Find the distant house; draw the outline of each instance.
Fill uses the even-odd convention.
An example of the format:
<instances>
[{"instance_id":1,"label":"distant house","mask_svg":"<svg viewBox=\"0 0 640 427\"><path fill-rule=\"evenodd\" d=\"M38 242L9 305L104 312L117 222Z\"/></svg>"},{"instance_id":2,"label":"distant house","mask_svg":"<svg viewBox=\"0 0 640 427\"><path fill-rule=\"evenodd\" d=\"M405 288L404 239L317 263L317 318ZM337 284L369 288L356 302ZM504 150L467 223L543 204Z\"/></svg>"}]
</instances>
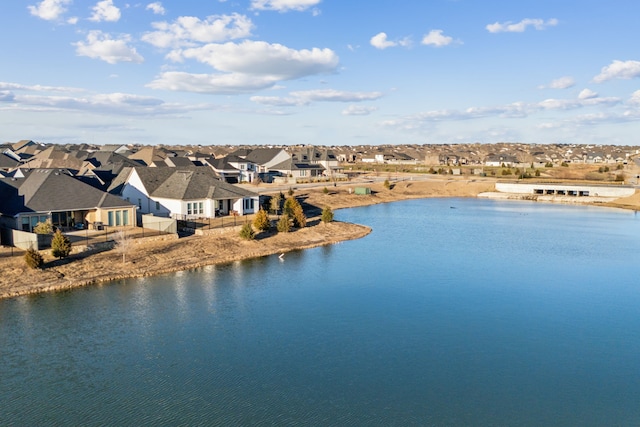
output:
<instances>
[{"instance_id":1,"label":"distant house","mask_svg":"<svg viewBox=\"0 0 640 427\"><path fill-rule=\"evenodd\" d=\"M208 218L235 213L242 215L255 213L259 208L259 195L243 188L225 182L218 178L211 168L194 166L189 168L150 168L144 167L124 168L109 188L110 193L136 204L140 214L153 214L159 216L178 218Z\"/></svg>"},{"instance_id":2,"label":"distant house","mask_svg":"<svg viewBox=\"0 0 640 427\"><path fill-rule=\"evenodd\" d=\"M69 228L80 228L90 226L96 222L101 222L110 226L136 226L135 205L95 188L78 180L65 171L50 169L33 169L28 171L20 170L11 177L0 179L0 212L3 226L30 232L37 223L50 220L54 226L64 229Z\"/></svg>"}]
</instances>

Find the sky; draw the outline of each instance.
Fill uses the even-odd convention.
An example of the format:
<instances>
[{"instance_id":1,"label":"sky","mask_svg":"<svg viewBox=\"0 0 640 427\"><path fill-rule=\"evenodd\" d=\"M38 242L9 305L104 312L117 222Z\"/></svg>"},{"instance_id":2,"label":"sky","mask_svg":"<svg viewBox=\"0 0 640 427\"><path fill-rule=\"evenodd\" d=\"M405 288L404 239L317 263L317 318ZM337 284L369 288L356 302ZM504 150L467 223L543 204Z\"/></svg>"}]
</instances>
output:
<instances>
[{"instance_id":1,"label":"sky","mask_svg":"<svg viewBox=\"0 0 640 427\"><path fill-rule=\"evenodd\" d=\"M47 143L203 145L327 145L438 144L517 142L533 144L589 144L640 145L640 2L629 0L287 0L173 0L132 2L113 0L5 0L0 3L0 143L27 139Z\"/></svg>"}]
</instances>

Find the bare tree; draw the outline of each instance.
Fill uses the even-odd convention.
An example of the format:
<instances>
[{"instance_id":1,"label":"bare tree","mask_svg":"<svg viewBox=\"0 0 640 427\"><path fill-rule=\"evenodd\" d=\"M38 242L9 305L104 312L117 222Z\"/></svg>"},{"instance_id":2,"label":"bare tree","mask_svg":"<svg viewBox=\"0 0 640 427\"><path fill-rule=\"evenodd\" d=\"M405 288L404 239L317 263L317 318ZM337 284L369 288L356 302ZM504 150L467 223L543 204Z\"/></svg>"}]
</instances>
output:
<instances>
[{"instance_id":1,"label":"bare tree","mask_svg":"<svg viewBox=\"0 0 640 427\"><path fill-rule=\"evenodd\" d=\"M114 247L118 253L122 254L122 259L123 265L126 261L126 256L131 250L133 245L133 241L131 237L123 230L119 230L113 234L113 239L115 243Z\"/></svg>"}]
</instances>

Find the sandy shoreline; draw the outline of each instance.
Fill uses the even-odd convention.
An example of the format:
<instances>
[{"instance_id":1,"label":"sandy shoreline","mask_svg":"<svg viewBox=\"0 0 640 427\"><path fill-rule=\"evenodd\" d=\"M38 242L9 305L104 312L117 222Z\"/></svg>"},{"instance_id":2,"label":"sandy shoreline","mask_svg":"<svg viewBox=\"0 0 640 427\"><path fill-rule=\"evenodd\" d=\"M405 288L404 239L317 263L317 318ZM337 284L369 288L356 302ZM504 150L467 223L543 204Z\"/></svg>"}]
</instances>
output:
<instances>
[{"instance_id":1,"label":"sandy shoreline","mask_svg":"<svg viewBox=\"0 0 640 427\"><path fill-rule=\"evenodd\" d=\"M122 263L122 255L113 250L73 254L65 260L55 260L45 250L45 269L35 270L28 268L21 256L0 258L0 298L7 298L50 291L58 291L127 278L142 277L194 269L209 265L225 263L325 245L366 236L372 229L363 225L338 222L323 225L317 217L309 217L309 227L289 233L270 232L260 235L253 241L244 241L239 237L237 229L231 228L213 236L192 236L179 239L171 238L137 242L127 256L126 262ZM302 199L307 207L317 211L326 206L336 209L369 205L409 199L435 197L476 197L480 194L495 191L495 180L489 179L470 180L449 178L424 181L406 180L393 184L391 189L387 189L380 183L369 184L374 194L365 196L349 193L350 186L330 187L328 193L323 192L324 187L296 190L296 196ZM599 205L639 210L640 206L640 192L633 196Z\"/></svg>"}]
</instances>

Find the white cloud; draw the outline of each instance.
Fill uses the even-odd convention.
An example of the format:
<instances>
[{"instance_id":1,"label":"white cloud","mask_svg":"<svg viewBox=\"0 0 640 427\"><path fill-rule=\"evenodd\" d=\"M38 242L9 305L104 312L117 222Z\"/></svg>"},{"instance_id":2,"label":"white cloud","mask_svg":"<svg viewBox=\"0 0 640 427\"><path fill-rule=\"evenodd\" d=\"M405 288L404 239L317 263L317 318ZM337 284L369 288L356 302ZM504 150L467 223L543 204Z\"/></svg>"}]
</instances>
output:
<instances>
[{"instance_id":1,"label":"white cloud","mask_svg":"<svg viewBox=\"0 0 640 427\"><path fill-rule=\"evenodd\" d=\"M85 56L96 59L100 59L108 63L113 64L120 62L129 62L142 63L144 60L142 56L138 54L135 48L128 46L131 37L125 34L118 39L114 39L109 35L98 30L90 32L86 38L86 42L78 42L73 44L76 46L76 54L79 56Z\"/></svg>"},{"instance_id":2,"label":"white cloud","mask_svg":"<svg viewBox=\"0 0 640 427\"><path fill-rule=\"evenodd\" d=\"M552 81L547 85L543 85L539 86L540 89L544 89L548 88L553 89L566 89L575 86L575 81L572 77L568 76L564 76L559 78Z\"/></svg>"},{"instance_id":3,"label":"white cloud","mask_svg":"<svg viewBox=\"0 0 640 427\"><path fill-rule=\"evenodd\" d=\"M194 42L203 43L218 42L250 36L253 25L252 21L244 15L234 14L230 15L212 15L203 20L196 17L186 16L177 18L173 23L157 22L152 24L156 31L146 33L142 36L142 40L155 46L162 48L186 46L195 46Z\"/></svg>"},{"instance_id":4,"label":"white cloud","mask_svg":"<svg viewBox=\"0 0 640 427\"><path fill-rule=\"evenodd\" d=\"M603 67L600 73L592 79L594 83L602 83L614 79L630 79L640 77L640 61L635 61L631 60L627 61L614 60L610 65Z\"/></svg>"},{"instance_id":5,"label":"white cloud","mask_svg":"<svg viewBox=\"0 0 640 427\"><path fill-rule=\"evenodd\" d=\"M290 10L303 11L319 4L322 0L252 0L250 8L256 10L271 10L281 12L285 12ZM314 11L315 16L318 12Z\"/></svg>"},{"instance_id":6,"label":"white cloud","mask_svg":"<svg viewBox=\"0 0 640 427\"><path fill-rule=\"evenodd\" d=\"M31 14L41 19L50 21L59 19L67 10L66 6L70 4L73 0L43 0L35 6L31 5L27 6L27 7Z\"/></svg>"},{"instance_id":7,"label":"white cloud","mask_svg":"<svg viewBox=\"0 0 640 427\"><path fill-rule=\"evenodd\" d=\"M70 17L66 22L71 25L76 25L79 19L78 17Z\"/></svg>"},{"instance_id":8,"label":"white cloud","mask_svg":"<svg viewBox=\"0 0 640 427\"><path fill-rule=\"evenodd\" d=\"M587 88L585 88L579 93L578 98L581 100L592 99L598 97L597 93Z\"/></svg>"},{"instance_id":9,"label":"white cloud","mask_svg":"<svg viewBox=\"0 0 640 427\"><path fill-rule=\"evenodd\" d=\"M32 85L31 86L14 83L4 82L0 82L0 90L28 91L43 92L82 92L83 90L78 88L68 87L56 87L52 86Z\"/></svg>"},{"instance_id":10,"label":"white cloud","mask_svg":"<svg viewBox=\"0 0 640 427\"><path fill-rule=\"evenodd\" d=\"M287 97L281 97L273 96L269 97L265 96L254 96L249 99L253 102L263 105L276 106L280 107L285 106L285 107L305 105L309 102L299 98Z\"/></svg>"},{"instance_id":11,"label":"white cloud","mask_svg":"<svg viewBox=\"0 0 640 427\"><path fill-rule=\"evenodd\" d=\"M271 87L278 81L271 76L255 76L237 73L227 74L193 74L182 72L166 72L161 74L158 78L146 86L155 89L212 94L233 94L254 92Z\"/></svg>"},{"instance_id":12,"label":"white cloud","mask_svg":"<svg viewBox=\"0 0 640 427\"><path fill-rule=\"evenodd\" d=\"M378 49L384 49L397 46L397 42L388 41L386 32L381 32L373 36L370 40L370 44L374 47Z\"/></svg>"},{"instance_id":13,"label":"white cloud","mask_svg":"<svg viewBox=\"0 0 640 427\"><path fill-rule=\"evenodd\" d=\"M310 101L348 102L355 102L375 100L380 98L384 95L379 92L355 92L339 91L331 89L322 89L318 90L296 91L289 94L295 97Z\"/></svg>"},{"instance_id":14,"label":"white cloud","mask_svg":"<svg viewBox=\"0 0 640 427\"><path fill-rule=\"evenodd\" d=\"M176 60L193 59L206 64L220 71L259 76L271 76L276 80L289 80L316 74L329 73L335 71L339 60L336 54L331 50L318 48L297 50L289 48L280 44L271 44L261 41L253 41L247 40L240 43L209 44L198 48L192 48L174 52L172 59Z\"/></svg>"},{"instance_id":15,"label":"white cloud","mask_svg":"<svg viewBox=\"0 0 640 427\"><path fill-rule=\"evenodd\" d=\"M437 30L431 30L428 34L423 37L422 42L423 45L428 45L436 47L441 47L446 46L452 43L453 39L452 37L443 35L443 30L435 29Z\"/></svg>"},{"instance_id":16,"label":"white cloud","mask_svg":"<svg viewBox=\"0 0 640 427\"><path fill-rule=\"evenodd\" d=\"M102 0L97 3L92 9L94 14L88 20L96 22L106 21L115 22L119 20L121 16L120 9L113 4L113 0Z\"/></svg>"},{"instance_id":17,"label":"white cloud","mask_svg":"<svg viewBox=\"0 0 640 427\"><path fill-rule=\"evenodd\" d=\"M376 100L383 96L381 92L355 92L339 91L331 89L318 89L320 90L297 91L291 92L288 97L262 96L257 96L251 97L251 101L261 104L275 106L296 106L307 105L313 102L356 102Z\"/></svg>"},{"instance_id":18,"label":"white cloud","mask_svg":"<svg viewBox=\"0 0 640 427\"><path fill-rule=\"evenodd\" d=\"M344 110L340 114L349 116L352 115L356 115L360 116L364 115L368 115L376 111L379 108L372 106L351 105Z\"/></svg>"},{"instance_id":19,"label":"white cloud","mask_svg":"<svg viewBox=\"0 0 640 427\"><path fill-rule=\"evenodd\" d=\"M629 103L634 104L640 104L640 90L636 90L638 91L633 92L629 100ZM0 87L1 90L3 88L1 87Z\"/></svg>"},{"instance_id":20,"label":"white cloud","mask_svg":"<svg viewBox=\"0 0 640 427\"><path fill-rule=\"evenodd\" d=\"M339 59L332 50L319 48L295 50L279 44L271 44L261 41L245 41L241 43L208 44L200 47L173 51L167 56L171 61L182 62L189 58L208 65L219 72L210 74L191 74L184 72L165 72L147 86L158 89L185 91L199 93L222 94L247 93L273 87L280 81L296 79L317 74L323 74L335 72Z\"/></svg>"},{"instance_id":21,"label":"white cloud","mask_svg":"<svg viewBox=\"0 0 640 427\"><path fill-rule=\"evenodd\" d=\"M149 4L148 4L145 9L147 10L151 10L154 14L159 15L164 15L166 11L165 10L161 2L154 2Z\"/></svg>"},{"instance_id":22,"label":"white cloud","mask_svg":"<svg viewBox=\"0 0 640 427\"><path fill-rule=\"evenodd\" d=\"M485 27L490 33L509 32L523 32L530 26L534 27L537 30L542 30L548 27L556 26L558 24L558 20L554 18L546 21L539 19L531 19L527 18L517 23L509 21L502 23L497 22L493 24L489 24Z\"/></svg>"}]
</instances>

